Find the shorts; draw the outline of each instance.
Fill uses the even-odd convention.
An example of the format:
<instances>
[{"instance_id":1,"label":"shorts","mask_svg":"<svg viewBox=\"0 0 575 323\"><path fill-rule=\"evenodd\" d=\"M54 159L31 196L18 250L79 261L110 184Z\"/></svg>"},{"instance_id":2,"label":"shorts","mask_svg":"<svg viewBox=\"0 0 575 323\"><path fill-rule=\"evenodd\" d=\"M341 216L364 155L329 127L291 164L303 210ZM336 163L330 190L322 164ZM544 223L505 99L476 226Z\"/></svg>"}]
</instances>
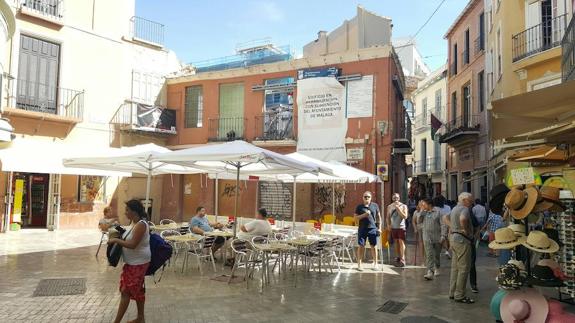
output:
<instances>
[{"instance_id":1,"label":"shorts","mask_svg":"<svg viewBox=\"0 0 575 323\"><path fill-rule=\"evenodd\" d=\"M145 289L144 284L145 276L149 263L144 263L146 264L134 265L124 264L121 275L120 280L120 292L129 294L130 299L137 301L145 301Z\"/></svg>"},{"instance_id":2,"label":"shorts","mask_svg":"<svg viewBox=\"0 0 575 323\"><path fill-rule=\"evenodd\" d=\"M406 239L406 230L404 229L392 229L391 231L391 235L394 241L395 240L401 240L405 241Z\"/></svg>"},{"instance_id":3,"label":"shorts","mask_svg":"<svg viewBox=\"0 0 575 323\"><path fill-rule=\"evenodd\" d=\"M372 247L377 245L377 238L379 234L378 230L376 229L365 229L363 230L358 230L358 239L357 241L359 246L365 246L367 239L369 243Z\"/></svg>"}]
</instances>

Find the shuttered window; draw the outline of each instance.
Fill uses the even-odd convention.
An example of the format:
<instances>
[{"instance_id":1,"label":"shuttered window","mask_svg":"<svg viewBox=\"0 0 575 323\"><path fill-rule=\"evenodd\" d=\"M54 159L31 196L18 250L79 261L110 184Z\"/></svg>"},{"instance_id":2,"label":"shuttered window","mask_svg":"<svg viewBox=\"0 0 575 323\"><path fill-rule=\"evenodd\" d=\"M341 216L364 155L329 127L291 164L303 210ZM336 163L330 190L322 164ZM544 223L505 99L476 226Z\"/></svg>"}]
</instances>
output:
<instances>
[{"instance_id":1,"label":"shuttered window","mask_svg":"<svg viewBox=\"0 0 575 323\"><path fill-rule=\"evenodd\" d=\"M185 128L201 128L203 124L202 120L203 118L203 90L202 86L194 86L186 88L185 101Z\"/></svg>"},{"instance_id":2,"label":"shuttered window","mask_svg":"<svg viewBox=\"0 0 575 323\"><path fill-rule=\"evenodd\" d=\"M234 83L232 84L221 84L219 87L219 124L218 126L220 135L224 135L233 132L235 138L240 138L243 136L244 126L243 120L244 116L244 83Z\"/></svg>"}]
</instances>

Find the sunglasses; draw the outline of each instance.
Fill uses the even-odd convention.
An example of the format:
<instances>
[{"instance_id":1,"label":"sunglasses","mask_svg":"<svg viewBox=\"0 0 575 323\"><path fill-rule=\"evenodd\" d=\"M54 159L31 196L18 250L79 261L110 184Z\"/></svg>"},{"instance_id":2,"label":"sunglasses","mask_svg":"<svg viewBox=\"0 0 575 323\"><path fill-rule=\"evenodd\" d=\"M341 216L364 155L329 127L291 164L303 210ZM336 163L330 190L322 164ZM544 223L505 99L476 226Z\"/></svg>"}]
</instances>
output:
<instances>
[{"instance_id":1,"label":"sunglasses","mask_svg":"<svg viewBox=\"0 0 575 323\"><path fill-rule=\"evenodd\" d=\"M364 200L365 199L371 198L371 196L363 196Z\"/></svg>"}]
</instances>

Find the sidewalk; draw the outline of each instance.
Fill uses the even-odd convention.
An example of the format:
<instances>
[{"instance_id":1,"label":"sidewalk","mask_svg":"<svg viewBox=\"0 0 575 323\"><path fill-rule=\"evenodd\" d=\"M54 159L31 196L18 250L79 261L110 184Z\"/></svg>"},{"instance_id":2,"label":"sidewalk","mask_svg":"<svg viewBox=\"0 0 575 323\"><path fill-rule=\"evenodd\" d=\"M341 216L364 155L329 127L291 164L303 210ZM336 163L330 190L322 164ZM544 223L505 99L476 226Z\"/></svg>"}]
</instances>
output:
<instances>
[{"instance_id":1,"label":"sidewalk","mask_svg":"<svg viewBox=\"0 0 575 323\"><path fill-rule=\"evenodd\" d=\"M0 256L20 254L61 250L98 245L102 234L97 230L87 229L89 230L63 230L49 231L46 229L24 229L17 231L12 231L4 234L0 234Z\"/></svg>"}]
</instances>

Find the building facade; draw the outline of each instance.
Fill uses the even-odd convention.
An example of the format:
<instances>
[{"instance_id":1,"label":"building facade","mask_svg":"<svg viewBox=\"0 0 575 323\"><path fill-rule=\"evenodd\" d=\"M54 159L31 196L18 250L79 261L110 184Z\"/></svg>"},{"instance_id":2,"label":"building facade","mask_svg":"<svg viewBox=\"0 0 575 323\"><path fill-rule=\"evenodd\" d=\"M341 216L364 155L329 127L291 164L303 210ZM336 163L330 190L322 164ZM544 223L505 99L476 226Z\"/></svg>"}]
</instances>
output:
<instances>
[{"instance_id":1,"label":"building facade","mask_svg":"<svg viewBox=\"0 0 575 323\"><path fill-rule=\"evenodd\" d=\"M123 216L123 201L133 197L143 197L145 179L136 177L128 179L101 177L98 172L79 170L75 173L60 166L62 158L109 147L117 147L145 142L165 143L169 134L147 131L137 115L156 106L166 106L163 75L181 69L177 57L163 46L163 25L135 16L135 0L121 1L106 0L95 2L60 0L15 0L7 2L15 23L15 33L3 48L10 53L2 77L1 115L13 128L14 139L1 145L0 197L7 202L0 207L3 231L20 227L57 228L95 227L102 215L102 208L111 203L116 214ZM161 179L154 182L155 201L159 204L161 191ZM22 162L9 163L9 158L15 156Z\"/></svg>"},{"instance_id":2,"label":"building facade","mask_svg":"<svg viewBox=\"0 0 575 323\"><path fill-rule=\"evenodd\" d=\"M371 190L380 199L384 193L384 201L389 201L392 193L405 191L404 154L408 152L402 146L409 139L405 110L402 105L404 84L400 63L390 45L258 65L248 67L196 73L168 79L168 106L176 108L178 117L178 135L169 139L169 148L175 149L236 139L241 139L280 153L288 153L296 151L298 136L297 80L308 74L331 75L347 87L353 82L370 80L368 91L372 93L372 110L369 117L347 118L347 132L346 136L347 164L375 174L377 165L389 165L389 173L383 186L377 184L336 185L336 216L351 215L365 190ZM215 181L203 175L183 175L164 180L163 216L179 220L189 220L198 204L207 207L209 213L215 212L215 195L218 195L218 215L229 215L233 213L234 181L219 180L218 191L215 191ZM265 207L277 218L291 218L292 185L251 181L246 181L240 188L240 216L252 217L257 207ZM331 212L331 185L313 184L297 184L297 213L298 220L305 220Z\"/></svg>"},{"instance_id":3,"label":"building facade","mask_svg":"<svg viewBox=\"0 0 575 323\"><path fill-rule=\"evenodd\" d=\"M446 151L447 145L439 142L438 138L432 138L432 132L431 121L432 115L445 124L447 120L447 67L446 65L433 72L426 78L418 83L418 86L412 95L415 114L412 133L413 137L412 145L414 149L412 166L413 180L416 180L417 188L416 195L421 198L426 196L431 198L440 194L446 196Z\"/></svg>"},{"instance_id":4,"label":"building facade","mask_svg":"<svg viewBox=\"0 0 575 323\"><path fill-rule=\"evenodd\" d=\"M561 84L562 80L562 61L569 63L562 54L561 44L573 14L573 3L568 0L544 0L540 1L486 1L486 25L488 36L486 60L488 100L488 106L491 111L492 102ZM498 123L492 136L494 140L494 148L491 164L492 174L494 182L502 182L515 164L507 159L514 153L527 147L544 143L543 141L519 141L511 139L515 135L537 129L526 121L505 129ZM504 109L493 117L503 117ZM525 125L521 131L517 129L521 124ZM513 14L516 19L505 19ZM552 108L551 104L541 109ZM521 120L519 115L515 120Z\"/></svg>"},{"instance_id":5,"label":"building facade","mask_svg":"<svg viewBox=\"0 0 575 323\"><path fill-rule=\"evenodd\" d=\"M440 142L448 144L447 159L447 168L448 172L447 191L449 199L456 200L459 193L463 191L469 191L476 197L485 201L487 197L487 169L489 158L488 122L486 105L485 74L485 51L486 37L484 7L484 1L471 0L444 36L448 42L448 66L449 70L447 100L447 119L440 132Z\"/></svg>"}]
</instances>

